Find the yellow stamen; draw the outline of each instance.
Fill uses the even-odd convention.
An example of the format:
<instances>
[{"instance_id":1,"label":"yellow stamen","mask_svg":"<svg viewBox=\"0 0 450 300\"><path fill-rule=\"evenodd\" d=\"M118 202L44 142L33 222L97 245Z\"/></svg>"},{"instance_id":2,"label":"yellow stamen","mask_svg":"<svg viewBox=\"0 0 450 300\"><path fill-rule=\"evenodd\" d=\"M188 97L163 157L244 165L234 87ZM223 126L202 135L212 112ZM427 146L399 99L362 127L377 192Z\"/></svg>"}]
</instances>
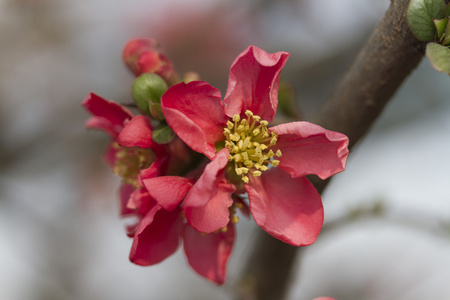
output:
<instances>
[{"instance_id":1,"label":"yellow stamen","mask_svg":"<svg viewBox=\"0 0 450 300\"><path fill-rule=\"evenodd\" d=\"M270 132L268 128L268 121L262 120L260 116L255 115L248 109L244 114L248 117L243 119L237 114L233 116L232 120L228 121L223 133L226 139L224 145L230 150L229 161L234 164L234 168L236 175L240 176L244 183L248 183L250 178L246 175L250 172L255 176L261 176L262 172L268 170L268 164L273 163L269 160L275 155L271 148L276 144L278 138L278 134L274 132ZM278 150L276 154L282 153Z\"/></svg>"},{"instance_id":2,"label":"yellow stamen","mask_svg":"<svg viewBox=\"0 0 450 300\"><path fill-rule=\"evenodd\" d=\"M253 171L253 175L257 177L260 176L261 176L262 172L260 171Z\"/></svg>"}]
</instances>

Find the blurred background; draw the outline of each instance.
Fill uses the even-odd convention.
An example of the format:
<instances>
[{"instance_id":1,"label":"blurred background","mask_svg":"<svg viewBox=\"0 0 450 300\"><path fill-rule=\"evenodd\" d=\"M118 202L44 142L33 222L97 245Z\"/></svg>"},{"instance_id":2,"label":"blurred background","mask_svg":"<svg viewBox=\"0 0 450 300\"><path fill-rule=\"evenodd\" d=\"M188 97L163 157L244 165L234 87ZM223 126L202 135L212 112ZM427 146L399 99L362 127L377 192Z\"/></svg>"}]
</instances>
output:
<instances>
[{"instance_id":1,"label":"blurred background","mask_svg":"<svg viewBox=\"0 0 450 300\"><path fill-rule=\"evenodd\" d=\"M229 68L234 58L251 43L271 52L283 50L292 54L281 76L295 86L298 106L305 115L314 110L327 95L389 5L389 1L349 0L228 0L146 0L115 1L23 0L0 0L0 182L0 299L232 299L236 281L254 240L255 223L242 219L238 224L238 236L228 270L228 282L221 288L197 276L186 264L182 251L154 267L139 267L128 262L128 253L131 243L118 216L118 180L101 160L108 138L105 133L85 130L84 123L88 116L80 104L90 91L122 103L131 102L130 88L134 77L121 62L121 51L127 40L137 36L158 38L180 73L198 71L202 79L225 92ZM397 93L366 138L351 153L346 171L336 176L324 194L325 226L317 242L303 251L292 284L290 299L306 300L325 295L342 300L387 300L450 299L450 179L450 124L449 77L436 71L424 60Z\"/></svg>"}]
</instances>

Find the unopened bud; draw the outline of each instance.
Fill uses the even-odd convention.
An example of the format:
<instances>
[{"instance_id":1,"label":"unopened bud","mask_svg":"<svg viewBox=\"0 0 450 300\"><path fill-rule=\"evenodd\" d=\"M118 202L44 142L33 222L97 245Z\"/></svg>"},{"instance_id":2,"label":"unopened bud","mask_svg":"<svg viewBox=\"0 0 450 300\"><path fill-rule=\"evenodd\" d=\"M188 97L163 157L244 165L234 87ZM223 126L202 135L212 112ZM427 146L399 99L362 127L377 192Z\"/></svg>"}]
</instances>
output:
<instances>
[{"instance_id":1,"label":"unopened bud","mask_svg":"<svg viewBox=\"0 0 450 300\"><path fill-rule=\"evenodd\" d=\"M160 76L170 85L172 85L179 82L178 75L176 72L172 63L162 52L157 41L152 39L140 38L132 39L125 45L122 56L125 63L130 70L137 76L138 76L144 73L154 73Z\"/></svg>"},{"instance_id":2,"label":"unopened bud","mask_svg":"<svg viewBox=\"0 0 450 300\"><path fill-rule=\"evenodd\" d=\"M149 73L145 73L138 77L134 82L132 86L132 95L139 109L146 113L151 113L154 118L158 120L163 120L164 118L160 106L160 102L162 95L166 92L168 88L166 82L158 75Z\"/></svg>"}]
</instances>

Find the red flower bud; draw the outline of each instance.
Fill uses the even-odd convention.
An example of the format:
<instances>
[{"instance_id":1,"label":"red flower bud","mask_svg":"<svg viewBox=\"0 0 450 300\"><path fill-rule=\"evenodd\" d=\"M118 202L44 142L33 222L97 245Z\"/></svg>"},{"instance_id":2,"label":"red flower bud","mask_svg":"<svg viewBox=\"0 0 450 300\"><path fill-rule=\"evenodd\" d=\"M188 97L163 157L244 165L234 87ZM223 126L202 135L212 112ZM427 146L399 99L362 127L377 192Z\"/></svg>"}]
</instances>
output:
<instances>
[{"instance_id":1,"label":"red flower bud","mask_svg":"<svg viewBox=\"0 0 450 300\"><path fill-rule=\"evenodd\" d=\"M171 61L162 53L158 42L154 39L142 38L136 38L129 41L125 46L122 55L124 61L128 68L134 73L136 77L144 73L154 73L162 77L169 85L173 85L179 81L178 76Z\"/></svg>"}]
</instances>

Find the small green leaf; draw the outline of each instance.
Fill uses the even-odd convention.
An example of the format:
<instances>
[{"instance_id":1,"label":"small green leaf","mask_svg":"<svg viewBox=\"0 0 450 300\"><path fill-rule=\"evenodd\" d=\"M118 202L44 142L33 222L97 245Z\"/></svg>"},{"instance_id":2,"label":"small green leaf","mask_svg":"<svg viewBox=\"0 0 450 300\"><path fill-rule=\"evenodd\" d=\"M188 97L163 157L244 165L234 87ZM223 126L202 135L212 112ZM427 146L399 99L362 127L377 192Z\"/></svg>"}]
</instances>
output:
<instances>
[{"instance_id":1,"label":"small green leaf","mask_svg":"<svg viewBox=\"0 0 450 300\"><path fill-rule=\"evenodd\" d=\"M149 103L159 103L162 96L168 88L166 82L159 76L155 74L151 73L146 73L136 78L132 86L132 96L140 110L144 112L149 113Z\"/></svg>"},{"instance_id":2,"label":"small green leaf","mask_svg":"<svg viewBox=\"0 0 450 300\"><path fill-rule=\"evenodd\" d=\"M444 17L446 17L450 16L450 3L448 3L445 9L444 13Z\"/></svg>"},{"instance_id":3,"label":"small green leaf","mask_svg":"<svg viewBox=\"0 0 450 300\"><path fill-rule=\"evenodd\" d=\"M450 22L448 22L446 26L442 41L440 41L440 44L445 46L449 46L450 44ZM447 19L448 21L450 17L447 17Z\"/></svg>"},{"instance_id":4,"label":"small green leaf","mask_svg":"<svg viewBox=\"0 0 450 300\"><path fill-rule=\"evenodd\" d=\"M432 65L437 71L444 72L448 73L450 76L450 48L431 42L433 43L428 43L426 49L426 55Z\"/></svg>"},{"instance_id":5,"label":"small green leaf","mask_svg":"<svg viewBox=\"0 0 450 300\"><path fill-rule=\"evenodd\" d=\"M407 18L408 24L413 34L420 40L425 41L429 41L434 39L435 35L435 25L433 21L435 19L442 19L444 15L444 11L446 7L444 0L411 0L408 7L407 14Z\"/></svg>"},{"instance_id":6,"label":"small green leaf","mask_svg":"<svg viewBox=\"0 0 450 300\"><path fill-rule=\"evenodd\" d=\"M438 20L433 20L437 31L437 39L440 40L444 34L446 30L446 27L448 23L448 18L444 18L446 19Z\"/></svg>"},{"instance_id":7,"label":"small green leaf","mask_svg":"<svg viewBox=\"0 0 450 300\"><path fill-rule=\"evenodd\" d=\"M171 128L166 124L161 124L157 126L156 126L153 131L152 136L153 141L154 141L159 144L167 144L171 142L175 137L175 134Z\"/></svg>"}]
</instances>

